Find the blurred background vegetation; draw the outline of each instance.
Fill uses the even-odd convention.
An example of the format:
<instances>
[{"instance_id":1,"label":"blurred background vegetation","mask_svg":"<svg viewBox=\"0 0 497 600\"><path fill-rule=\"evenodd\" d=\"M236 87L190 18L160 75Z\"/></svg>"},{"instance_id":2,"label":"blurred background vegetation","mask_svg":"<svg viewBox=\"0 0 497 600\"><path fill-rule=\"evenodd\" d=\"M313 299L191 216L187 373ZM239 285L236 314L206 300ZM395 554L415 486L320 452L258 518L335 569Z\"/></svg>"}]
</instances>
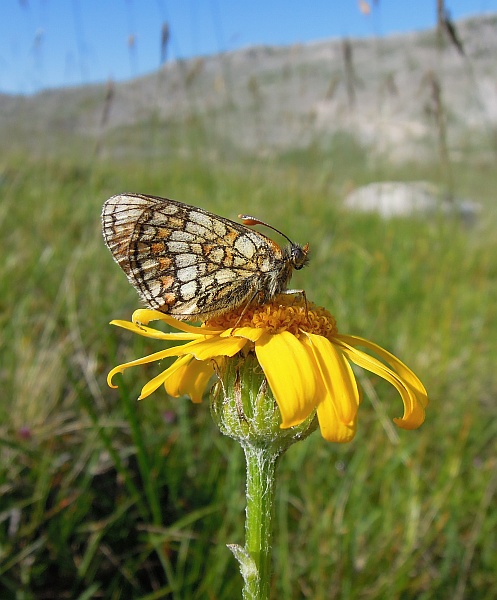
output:
<instances>
[{"instance_id":1,"label":"blurred background vegetation","mask_svg":"<svg viewBox=\"0 0 497 600\"><path fill-rule=\"evenodd\" d=\"M464 90L480 82L479 53L469 51L482 36L473 21L459 28L464 57L441 29L396 41L413 58L418 47L431 47L431 63L418 62L419 81L426 81L431 108L417 114L426 127L420 139L405 137L384 149L380 137L366 143L357 130L369 99L378 113L388 104L375 77L366 85L352 54L338 43L340 96L332 110L348 127L327 129L288 110L287 123L299 123L290 136L273 125L284 79L292 82L294 107L307 87L300 84L317 71L293 69L291 48L259 53L256 60L261 73L276 52L285 56L280 81L267 77L275 93L270 96L261 74L233 73L223 80L222 92L230 101L230 112L206 106L202 92L216 80L196 74L194 61L161 69L151 80L53 91L26 98L0 97L3 106L0 172L0 303L1 335L0 358L0 598L21 600L58 598L229 599L240 597L241 583L237 565L225 543L244 543L244 464L241 449L214 429L207 401L195 407L187 398L171 399L161 390L142 403L135 402L143 383L158 372L156 364L125 373L117 391L106 387L106 374L114 365L157 350L161 346L107 325L112 318L128 319L140 302L103 244L99 214L105 198L125 190L168 196L234 219L239 212L255 214L311 248L311 264L292 281L335 315L341 332L360 335L379 343L406 362L426 385L431 401L424 426L414 433L395 429L391 418L401 415L401 401L394 390L370 374L357 372L365 394L355 441L344 446L325 443L317 433L291 448L280 462L274 546L273 598L296 599L492 599L497 597L497 457L497 236L495 125L480 103L472 104L472 122L455 119L447 63ZM370 182L418 180L433 182L451 209L384 219L377 214L346 210L343 201L348 192ZM133 119L118 102L160 80L167 87L173 77L178 102L188 98L180 119L157 110ZM480 207L471 225L459 217L458 198L469 198ZM329 72L319 79L330 103L336 100ZM234 102L242 77L251 102ZM481 30L495 33L496 18L482 21ZM363 84L350 89L352 66ZM383 59L376 53L370 62L379 70ZM398 65L398 80L405 76L404 66ZM304 129L309 138L295 142Z\"/></svg>"}]
</instances>

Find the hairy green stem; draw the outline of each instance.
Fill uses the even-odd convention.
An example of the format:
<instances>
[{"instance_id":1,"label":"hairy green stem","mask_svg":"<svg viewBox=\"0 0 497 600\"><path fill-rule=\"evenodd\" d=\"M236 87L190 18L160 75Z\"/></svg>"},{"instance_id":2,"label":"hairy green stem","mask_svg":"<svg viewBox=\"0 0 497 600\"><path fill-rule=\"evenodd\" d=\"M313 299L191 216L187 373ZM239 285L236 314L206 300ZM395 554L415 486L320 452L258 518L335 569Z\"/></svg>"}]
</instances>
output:
<instances>
[{"instance_id":1,"label":"hairy green stem","mask_svg":"<svg viewBox=\"0 0 497 600\"><path fill-rule=\"evenodd\" d=\"M244 450L246 459L247 471L246 497L247 501L246 512L246 539L245 550L254 562L256 567L255 576L246 579L243 594L243 600L268 600L270 591L272 526L273 522L275 486L275 473L277 457L271 450L245 445Z\"/></svg>"}]
</instances>

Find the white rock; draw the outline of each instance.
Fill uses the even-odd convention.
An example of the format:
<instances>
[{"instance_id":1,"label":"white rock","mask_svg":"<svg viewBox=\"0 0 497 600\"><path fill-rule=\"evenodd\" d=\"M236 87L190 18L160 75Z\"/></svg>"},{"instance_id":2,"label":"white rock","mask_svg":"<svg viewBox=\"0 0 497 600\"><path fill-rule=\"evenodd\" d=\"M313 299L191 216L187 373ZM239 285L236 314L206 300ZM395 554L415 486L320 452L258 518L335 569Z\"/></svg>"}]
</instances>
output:
<instances>
[{"instance_id":1,"label":"white rock","mask_svg":"<svg viewBox=\"0 0 497 600\"><path fill-rule=\"evenodd\" d=\"M413 182L376 182L356 189L345 198L344 205L346 209L364 212L375 212L384 218L399 216L408 216L416 214L431 214L435 213L450 214L456 214L467 222L473 221L480 208L478 204L468 200L459 200L449 201L443 198L439 190L435 185L425 181L415 181Z\"/></svg>"}]
</instances>

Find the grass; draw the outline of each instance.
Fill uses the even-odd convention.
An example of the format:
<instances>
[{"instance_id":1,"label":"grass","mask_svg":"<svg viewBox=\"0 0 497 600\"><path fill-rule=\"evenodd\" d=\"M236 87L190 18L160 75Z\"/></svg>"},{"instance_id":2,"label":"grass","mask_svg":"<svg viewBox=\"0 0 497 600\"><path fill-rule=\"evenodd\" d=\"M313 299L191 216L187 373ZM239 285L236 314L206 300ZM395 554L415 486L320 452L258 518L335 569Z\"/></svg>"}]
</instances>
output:
<instances>
[{"instance_id":1,"label":"grass","mask_svg":"<svg viewBox=\"0 0 497 600\"><path fill-rule=\"evenodd\" d=\"M124 159L120 162L13 158L3 167L0 233L4 250L0 268L1 344L0 461L0 598L25 600L45 598L233 599L240 596L241 580L226 542L243 543L244 480L242 451L214 429L207 402L195 407L186 399L170 399L160 391L142 404L135 401L142 384L156 372L153 366L126 373L117 392L106 387L105 375L113 365L157 349L155 343L107 326L111 318L127 318L140 302L102 243L99 216L104 199L121 191L139 191L177 198L233 218L241 211L261 216L299 242L310 241L313 262L292 281L335 314L341 331L362 335L390 349L412 367L426 385L431 399L426 423L415 433L394 429L391 419L400 414L401 402L394 391L377 379L359 374L365 392L356 439L345 447L327 444L317 434L290 449L279 464L273 597L292 599L491 599L497 595L496 437L497 243L494 236L497 214L491 195L496 186L495 168L461 164L455 169L458 191L483 203L483 217L474 229L465 229L456 219L382 219L345 213L339 203L348 187L379 178L438 179L430 166L368 167L366 156L346 139L322 153L316 148L280 159L225 161L194 160Z\"/></svg>"}]
</instances>

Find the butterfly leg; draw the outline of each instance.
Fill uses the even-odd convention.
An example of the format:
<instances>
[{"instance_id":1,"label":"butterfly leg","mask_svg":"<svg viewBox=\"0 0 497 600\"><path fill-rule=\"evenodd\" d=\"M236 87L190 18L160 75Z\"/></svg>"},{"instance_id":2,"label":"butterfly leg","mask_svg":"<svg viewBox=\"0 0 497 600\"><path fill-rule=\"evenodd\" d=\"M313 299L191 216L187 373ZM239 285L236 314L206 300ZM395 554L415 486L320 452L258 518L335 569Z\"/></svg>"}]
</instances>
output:
<instances>
[{"instance_id":1,"label":"butterfly leg","mask_svg":"<svg viewBox=\"0 0 497 600\"><path fill-rule=\"evenodd\" d=\"M307 320L308 320L308 304L306 295L305 290L301 289L292 289L288 290L285 290L281 292L282 294L289 295L298 295L302 297L304 301L305 307L305 312Z\"/></svg>"}]
</instances>

